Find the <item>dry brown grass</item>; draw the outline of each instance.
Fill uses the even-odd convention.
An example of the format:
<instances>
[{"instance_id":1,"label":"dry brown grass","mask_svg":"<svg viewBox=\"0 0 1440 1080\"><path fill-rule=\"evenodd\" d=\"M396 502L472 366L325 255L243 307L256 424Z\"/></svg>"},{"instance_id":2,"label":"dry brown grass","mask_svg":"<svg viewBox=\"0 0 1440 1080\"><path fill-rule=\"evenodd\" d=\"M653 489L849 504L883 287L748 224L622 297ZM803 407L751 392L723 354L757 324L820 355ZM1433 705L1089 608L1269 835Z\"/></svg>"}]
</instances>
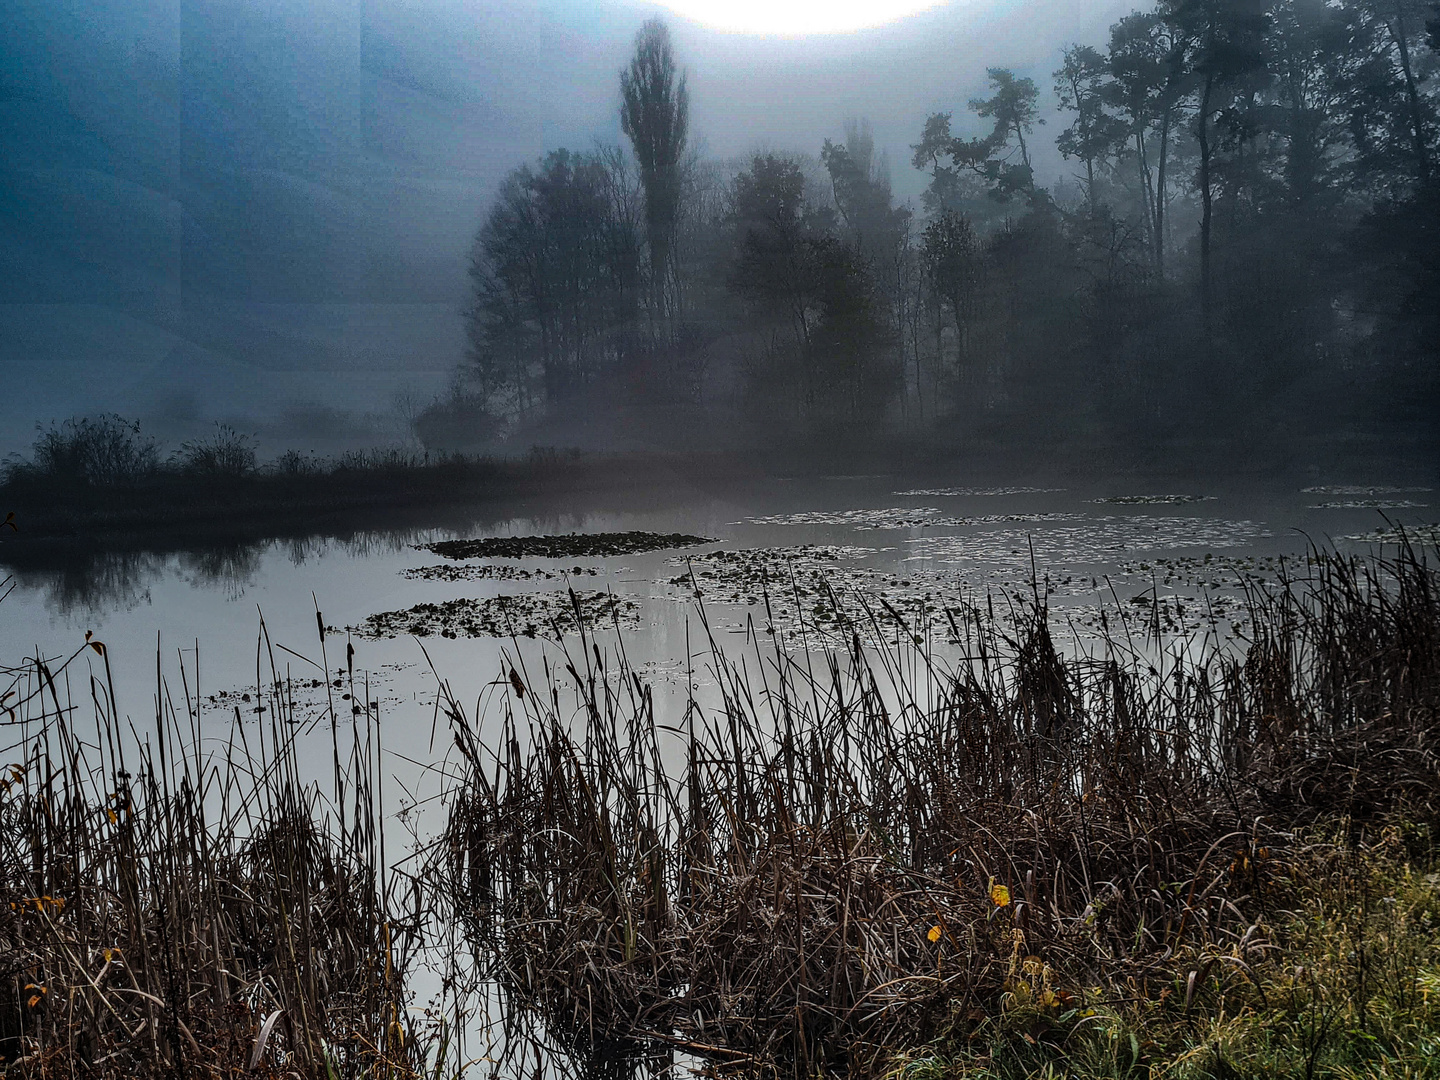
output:
<instances>
[{"instance_id":1,"label":"dry brown grass","mask_svg":"<svg viewBox=\"0 0 1440 1080\"><path fill-rule=\"evenodd\" d=\"M407 1014L406 978L416 926L397 915L377 817L378 733L327 718L335 738L335 789L325 796L301 783L296 747L299 726L294 703L278 678L251 717L236 715L227 749L202 752L196 669L158 676L154 725L138 729L115 710L105 647L95 641L61 664L35 660L4 671L11 767L0 790L0 1072L25 1077L275 1076L404 1078L421 1075L433 1032ZM81 654L95 662L87 680Z\"/></svg>"},{"instance_id":2,"label":"dry brown grass","mask_svg":"<svg viewBox=\"0 0 1440 1080\"><path fill-rule=\"evenodd\" d=\"M1440 690L1440 598L1435 567L1408 546L1383 563L1316 555L1301 578L1250 594L1254 638L1238 648L1158 649L1114 640L1090 656L1061 655L1051 640L1043 602L1018 613L1013 634L985 611L946 612L966 656L946 668L909 644L925 634L892 611L876 612L870 638L901 642L879 652L854 643L824 658L763 648L737 659L710 645L719 705L692 703L676 736L657 731L651 691L623 659L611 665L590 642L539 680L511 671L499 740L482 743L476 718L450 707L469 775L454 804L440 884L505 1000L512 1046L537 1030L587 1069L625 1070L636 1057L685 1051L718 1066L766 1072L881 1074L919 1045L963 1045L997 1017L1022 1006L1036 1019L1030 1042L1089 1000L1159 1000L1188 1011L1218 977L1246 980L1291 895L1298 829L1341 817L1358 838L1401 808L1414 821L1435 822L1440 780L1434 733Z\"/></svg>"}]
</instances>

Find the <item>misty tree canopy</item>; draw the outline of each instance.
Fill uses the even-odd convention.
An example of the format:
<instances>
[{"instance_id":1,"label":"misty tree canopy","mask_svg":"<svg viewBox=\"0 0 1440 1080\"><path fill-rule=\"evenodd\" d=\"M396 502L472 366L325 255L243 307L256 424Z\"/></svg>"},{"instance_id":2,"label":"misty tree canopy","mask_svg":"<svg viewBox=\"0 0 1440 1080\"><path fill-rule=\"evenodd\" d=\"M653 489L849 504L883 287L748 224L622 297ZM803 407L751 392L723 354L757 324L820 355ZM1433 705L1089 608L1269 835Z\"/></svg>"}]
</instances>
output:
<instances>
[{"instance_id":1,"label":"misty tree canopy","mask_svg":"<svg viewBox=\"0 0 1440 1080\"><path fill-rule=\"evenodd\" d=\"M1434 433L1440 348L1440 5L1420 0L1164 0L1113 25L1106 41L1071 45L1050 83L1063 118L1051 137L1073 173L1047 188L1034 171L1034 141L1045 136L1037 82L998 65L965 112L941 112L917 122L910 163L929 178L920 208L895 205L887 162L862 121L847 122L844 142L818 139L818 156L766 150L736 162L707 161L689 148L688 87L662 22L646 22L620 80L620 124L631 146L555 152L510 174L475 241L467 385L491 414L516 421L601 403L665 418L708 417L775 435L869 438L884 430L950 440L1063 434L1122 440L1170 437L1185 427L1292 434L1315 424Z\"/></svg>"}]
</instances>

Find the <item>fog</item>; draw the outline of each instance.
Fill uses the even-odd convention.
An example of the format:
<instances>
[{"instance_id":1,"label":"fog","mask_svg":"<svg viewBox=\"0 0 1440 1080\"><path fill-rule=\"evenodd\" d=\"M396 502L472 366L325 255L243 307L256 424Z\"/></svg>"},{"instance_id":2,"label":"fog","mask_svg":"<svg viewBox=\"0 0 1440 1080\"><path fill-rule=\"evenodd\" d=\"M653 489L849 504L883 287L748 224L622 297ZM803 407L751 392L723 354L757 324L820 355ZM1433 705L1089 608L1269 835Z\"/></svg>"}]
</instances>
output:
<instances>
[{"instance_id":1,"label":"fog","mask_svg":"<svg viewBox=\"0 0 1440 1080\"><path fill-rule=\"evenodd\" d=\"M34 423L106 409L185 430L216 417L261 425L295 405L321 406L355 416L392 413L397 393L424 400L443 390L463 357L467 252L503 175L551 149L620 142L617 81L640 23L659 8L620 3L297 2L55 2L14 0L0 14L0 366L7 376L0 404L0 449L28 448ZM1045 84L1063 43L1100 36L1123 4L1018 4L973 0L858 33L786 39L722 33L668 15L692 94L694 142L710 155L730 159L762 147L816 154L823 137L841 139L846 118L867 117L889 159L896 196L914 200L926 181L907 161L926 113L957 108L982 89L986 64L1005 63ZM1053 151L1039 166L1047 180L1064 170Z\"/></svg>"}]
</instances>

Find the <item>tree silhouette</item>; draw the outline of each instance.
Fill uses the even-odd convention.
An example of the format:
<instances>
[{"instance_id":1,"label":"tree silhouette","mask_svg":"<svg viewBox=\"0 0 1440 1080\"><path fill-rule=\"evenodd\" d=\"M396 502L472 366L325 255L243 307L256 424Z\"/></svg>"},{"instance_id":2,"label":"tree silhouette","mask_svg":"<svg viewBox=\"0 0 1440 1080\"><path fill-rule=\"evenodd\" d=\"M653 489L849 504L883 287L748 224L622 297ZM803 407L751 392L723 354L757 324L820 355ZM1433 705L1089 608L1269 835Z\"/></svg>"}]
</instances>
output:
<instances>
[{"instance_id":1,"label":"tree silhouette","mask_svg":"<svg viewBox=\"0 0 1440 1080\"><path fill-rule=\"evenodd\" d=\"M1271 24L1264 0L1163 0L1160 14L1177 29L1178 48L1183 48L1189 57L1188 71L1197 88L1196 131L1200 154L1197 184L1201 198L1200 248L1201 306L1208 330L1212 312L1212 243L1214 190L1212 170L1215 147L1213 122L1217 114L1229 108L1242 80L1263 70L1266 61L1265 38Z\"/></svg>"},{"instance_id":2,"label":"tree silhouette","mask_svg":"<svg viewBox=\"0 0 1440 1080\"><path fill-rule=\"evenodd\" d=\"M984 179L991 195L1003 201L1019 193L1034 194L1034 179L1026 136L1044 119L1038 119L1038 89L1031 78L1017 78L1009 69L989 68L987 73L993 92L992 97L970 99L969 106L979 117L995 121L990 135L965 140L951 134L949 113L933 114L927 118L920 142L912 146L914 166L919 169L932 168L940 205L945 205L944 190L955 187L959 170L969 170ZM951 165L944 164L943 159L949 158Z\"/></svg>"},{"instance_id":3,"label":"tree silhouette","mask_svg":"<svg viewBox=\"0 0 1440 1080\"><path fill-rule=\"evenodd\" d=\"M646 237L649 245L652 296L655 314L663 316L672 309L671 262L680 202L680 165L687 141L689 104L685 74L677 74L668 28L661 19L648 20L636 37L635 52L628 70L620 74L622 101L620 126L633 145L645 194Z\"/></svg>"},{"instance_id":4,"label":"tree silhouette","mask_svg":"<svg viewBox=\"0 0 1440 1080\"><path fill-rule=\"evenodd\" d=\"M1111 156L1117 146L1125 143L1128 133L1124 122L1106 112L1105 90L1109 83L1110 69L1108 59L1094 47L1073 45L1064 51L1064 65L1054 73L1055 91L1062 108L1077 113L1076 121L1057 138L1056 144L1063 156L1077 158L1084 163L1087 200L1092 213L1098 209L1099 203L1095 166Z\"/></svg>"}]
</instances>

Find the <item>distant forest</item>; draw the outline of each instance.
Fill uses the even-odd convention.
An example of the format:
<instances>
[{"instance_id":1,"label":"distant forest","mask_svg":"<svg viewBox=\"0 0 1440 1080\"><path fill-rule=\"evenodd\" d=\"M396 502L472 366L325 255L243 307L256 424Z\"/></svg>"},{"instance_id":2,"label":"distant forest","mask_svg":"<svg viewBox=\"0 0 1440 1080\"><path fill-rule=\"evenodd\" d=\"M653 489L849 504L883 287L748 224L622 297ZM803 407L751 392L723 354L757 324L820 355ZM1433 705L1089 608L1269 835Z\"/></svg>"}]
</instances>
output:
<instances>
[{"instance_id":1,"label":"distant forest","mask_svg":"<svg viewBox=\"0 0 1440 1080\"><path fill-rule=\"evenodd\" d=\"M474 241L468 359L452 394L421 418L422 430L485 433L607 411L685 442L716 436L862 441L890 435L948 443L1095 440L1146 446L1169 440L1251 437L1265 443L1326 431L1432 445L1440 376L1440 5L1404 0L1168 0L1116 22L1106 43L1068 47L1049 88L1000 67L988 69L988 91L954 112L931 115L915 133L911 163L930 177L920 206L895 204L885 162L863 121L847 122L845 142L822 141L816 155L764 151L738 162L707 160L692 149L687 84L663 22L646 22L620 80L621 124L629 146L556 151L509 174ZM1036 140L1052 134L1074 177L1047 190L1031 167ZM1058 97L1064 129L1039 127L1043 93Z\"/></svg>"}]
</instances>

